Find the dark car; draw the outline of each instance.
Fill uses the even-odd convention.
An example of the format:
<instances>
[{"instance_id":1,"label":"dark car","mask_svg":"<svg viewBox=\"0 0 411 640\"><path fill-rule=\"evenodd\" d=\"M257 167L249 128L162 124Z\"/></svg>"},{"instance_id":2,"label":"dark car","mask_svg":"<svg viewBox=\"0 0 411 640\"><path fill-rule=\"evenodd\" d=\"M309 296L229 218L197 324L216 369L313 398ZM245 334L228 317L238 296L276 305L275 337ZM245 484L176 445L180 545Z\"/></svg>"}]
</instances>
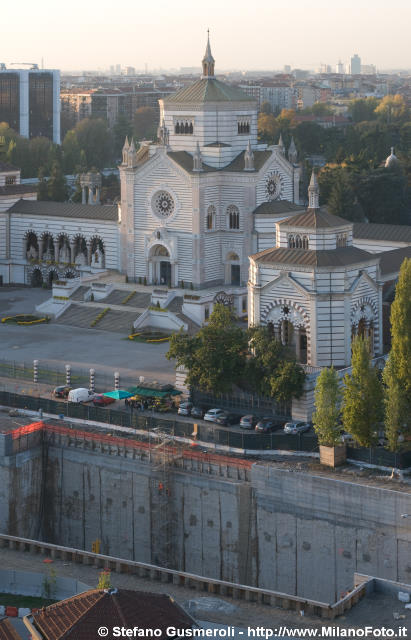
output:
<instances>
[{"instance_id":1,"label":"dark car","mask_svg":"<svg viewBox=\"0 0 411 640\"><path fill-rule=\"evenodd\" d=\"M276 421L271 417L264 417L258 421L255 427L255 431L262 433L268 433L273 431L277 429L278 425Z\"/></svg>"},{"instance_id":2,"label":"dark car","mask_svg":"<svg viewBox=\"0 0 411 640\"><path fill-rule=\"evenodd\" d=\"M255 426L257 422L257 418L251 414L249 415L242 416L239 423L241 428L248 429L254 429Z\"/></svg>"},{"instance_id":3,"label":"dark car","mask_svg":"<svg viewBox=\"0 0 411 640\"><path fill-rule=\"evenodd\" d=\"M197 406L193 406L191 410L191 417L198 418L203 418L204 415L206 411L202 408Z\"/></svg>"},{"instance_id":4,"label":"dark car","mask_svg":"<svg viewBox=\"0 0 411 640\"><path fill-rule=\"evenodd\" d=\"M96 406L105 406L107 405L115 402L115 399L108 396L106 396L102 394L96 394L93 399L93 404Z\"/></svg>"},{"instance_id":5,"label":"dark car","mask_svg":"<svg viewBox=\"0 0 411 640\"><path fill-rule=\"evenodd\" d=\"M216 417L215 421L217 424L224 425L230 425L237 424L239 420L237 415L229 413L230 412L223 412L220 416Z\"/></svg>"},{"instance_id":6,"label":"dark car","mask_svg":"<svg viewBox=\"0 0 411 640\"><path fill-rule=\"evenodd\" d=\"M54 389L53 393L55 397L60 398L67 398L69 393L69 392L73 389L69 386L62 385L64 386L59 386Z\"/></svg>"}]
</instances>

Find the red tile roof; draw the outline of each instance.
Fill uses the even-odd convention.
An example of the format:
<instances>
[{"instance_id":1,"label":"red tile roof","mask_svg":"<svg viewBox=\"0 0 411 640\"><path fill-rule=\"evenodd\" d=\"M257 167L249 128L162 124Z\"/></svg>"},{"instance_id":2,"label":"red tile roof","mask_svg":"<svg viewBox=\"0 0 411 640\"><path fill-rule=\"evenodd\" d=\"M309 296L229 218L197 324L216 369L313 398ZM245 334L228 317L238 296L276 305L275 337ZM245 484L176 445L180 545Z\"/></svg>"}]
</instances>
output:
<instances>
[{"instance_id":1,"label":"red tile roof","mask_svg":"<svg viewBox=\"0 0 411 640\"><path fill-rule=\"evenodd\" d=\"M9 619L6 618L0 621L0 640L22 640L21 636L17 632L12 625Z\"/></svg>"},{"instance_id":2,"label":"red tile roof","mask_svg":"<svg viewBox=\"0 0 411 640\"><path fill-rule=\"evenodd\" d=\"M171 626L181 629L189 629L196 625L195 621L167 594L148 593L121 589L99 590L95 589L78 595L41 609L32 616L33 625L42 635L45 640L88 640L98 637L97 629L102 626L107 627L109 631L108 638L112 637L112 630L115 626L131 628L138 627L142 629L161 629L161 634L156 638L166 638L166 628Z\"/></svg>"}]
</instances>

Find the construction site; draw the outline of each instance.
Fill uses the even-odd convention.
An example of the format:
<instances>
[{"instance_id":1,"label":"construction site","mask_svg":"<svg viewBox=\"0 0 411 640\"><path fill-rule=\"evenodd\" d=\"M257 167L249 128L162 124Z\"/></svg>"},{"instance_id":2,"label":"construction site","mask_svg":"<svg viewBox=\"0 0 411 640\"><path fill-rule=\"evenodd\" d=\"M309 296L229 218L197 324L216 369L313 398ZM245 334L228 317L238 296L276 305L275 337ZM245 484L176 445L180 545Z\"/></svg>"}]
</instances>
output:
<instances>
[{"instance_id":1,"label":"construction site","mask_svg":"<svg viewBox=\"0 0 411 640\"><path fill-rule=\"evenodd\" d=\"M50 419L33 421L23 416L11 419L4 410L1 421L0 444L0 533L90 552L96 550L105 555L237 584L330 603L336 601L352 589L355 572L409 584L411 573L411 528L402 515L411 513L411 487L407 482L350 470L324 472L321 467L303 459L291 462L285 456L274 459L244 459L230 453L223 455L207 450L193 438L179 441L160 427L143 433L131 428L76 423Z\"/></svg>"}]
</instances>

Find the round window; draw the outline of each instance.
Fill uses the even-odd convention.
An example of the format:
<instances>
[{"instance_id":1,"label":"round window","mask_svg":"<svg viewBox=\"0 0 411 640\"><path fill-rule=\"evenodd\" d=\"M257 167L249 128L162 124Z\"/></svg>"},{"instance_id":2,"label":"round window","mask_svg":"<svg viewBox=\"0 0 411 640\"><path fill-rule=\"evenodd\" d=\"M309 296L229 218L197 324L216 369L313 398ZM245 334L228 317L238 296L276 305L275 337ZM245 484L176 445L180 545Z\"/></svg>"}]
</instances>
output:
<instances>
[{"instance_id":1,"label":"round window","mask_svg":"<svg viewBox=\"0 0 411 640\"><path fill-rule=\"evenodd\" d=\"M155 193L152 199L152 207L155 214L161 218L165 218L170 216L174 212L175 206L174 200L172 196L166 191L161 190Z\"/></svg>"}]
</instances>

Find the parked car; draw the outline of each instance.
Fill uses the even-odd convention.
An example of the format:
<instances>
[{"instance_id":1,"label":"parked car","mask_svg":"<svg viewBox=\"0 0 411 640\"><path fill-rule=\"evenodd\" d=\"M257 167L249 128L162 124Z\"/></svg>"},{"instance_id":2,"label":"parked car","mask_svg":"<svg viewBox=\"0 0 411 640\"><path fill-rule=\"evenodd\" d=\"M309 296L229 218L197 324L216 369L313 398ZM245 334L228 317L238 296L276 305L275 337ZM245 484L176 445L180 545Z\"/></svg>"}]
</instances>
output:
<instances>
[{"instance_id":1,"label":"parked car","mask_svg":"<svg viewBox=\"0 0 411 640\"><path fill-rule=\"evenodd\" d=\"M254 429L255 426L257 422L257 418L254 416L250 414L251 415L246 415L241 417L240 422L240 427L246 429Z\"/></svg>"},{"instance_id":2,"label":"parked car","mask_svg":"<svg viewBox=\"0 0 411 640\"><path fill-rule=\"evenodd\" d=\"M69 392L68 397L68 401L74 403L88 402L88 401L92 400L95 395L94 393L85 388L76 388L78 389L73 389Z\"/></svg>"},{"instance_id":3,"label":"parked car","mask_svg":"<svg viewBox=\"0 0 411 640\"><path fill-rule=\"evenodd\" d=\"M238 422L238 416L234 414L224 411L222 414L217 417L216 417L215 421L217 424L224 425L230 425L237 424Z\"/></svg>"},{"instance_id":4,"label":"parked car","mask_svg":"<svg viewBox=\"0 0 411 640\"><path fill-rule=\"evenodd\" d=\"M289 434L296 434L303 433L309 430L311 426L310 423L304 422L289 422L285 424L284 429L284 433Z\"/></svg>"},{"instance_id":5,"label":"parked car","mask_svg":"<svg viewBox=\"0 0 411 640\"><path fill-rule=\"evenodd\" d=\"M218 408L215 408L211 409L205 413L204 418L205 421L216 422L216 418L221 416L221 415L225 413L222 409Z\"/></svg>"},{"instance_id":6,"label":"parked car","mask_svg":"<svg viewBox=\"0 0 411 640\"><path fill-rule=\"evenodd\" d=\"M186 415L186 416L190 415L192 411L193 405L191 402L181 402L178 409L177 413L180 415Z\"/></svg>"},{"instance_id":7,"label":"parked car","mask_svg":"<svg viewBox=\"0 0 411 640\"><path fill-rule=\"evenodd\" d=\"M278 425L276 421L271 417L264 417L258 421L255 427L255 431L263 433L268 433L273 431L278 428Z\"/></svg>"},{"instance_id":8,"label":"parked car","mask_svg":"<svg viewBox=\"0 0 411 640\"><path fill-rule=\"evenodd\" d=\"M115 399L108 396L106 396L102 394L95 394L92 400L94 405L97 406L105 406L115 402Z\"/></svg>"},{"instance_id":9,"label":"parked car","mask_svg":"<svg viewBox=\"0 0 411 640\"><path fill-rule=\"evenodd\" d=\"M67 398L67 397L72 389L70 386L66 386L62 385L64 386L59 386L54 389L53 394L55 397L60 398Z\"/></svg>"},{"instance_id":10,"label":"parked car","mask_svg":"<svg viewBox=\"0 0 411 640\"><path fill-rule=\"evenodd\" d=\"M202 408L197 406L193 406L191 410L191 417L198 418L203 418L204 415L206 411Z\"/></svg>"}]
</instances>

